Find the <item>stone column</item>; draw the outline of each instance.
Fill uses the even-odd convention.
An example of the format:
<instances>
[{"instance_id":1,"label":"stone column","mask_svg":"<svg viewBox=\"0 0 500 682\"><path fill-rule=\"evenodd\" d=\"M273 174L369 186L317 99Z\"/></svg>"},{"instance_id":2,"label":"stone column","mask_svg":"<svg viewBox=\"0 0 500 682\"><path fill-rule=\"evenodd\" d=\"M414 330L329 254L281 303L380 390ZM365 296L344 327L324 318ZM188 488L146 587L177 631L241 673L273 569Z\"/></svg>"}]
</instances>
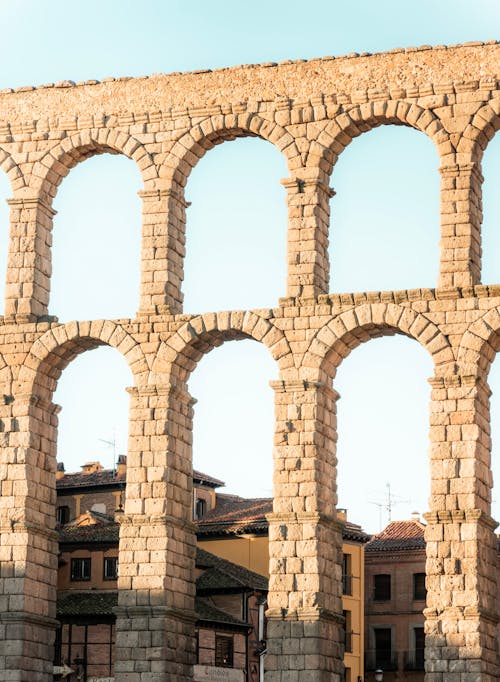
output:
<instances>
[{"instance_id":1,"label":"stone column","mask_svg":"<svg viewBox=\"0 0 500 682\"><path fill-rule=\"evenodd\" d=\"M183 189L179 186L138 192L143 201L143 217L140 306L138 315L176 314L182 311L183 296L181 290L184 269L185 243L186 208L189 204L184 199Z\"/></svg>"},{"instance_id":2,"label":"stone column","mask_svg":"<svg viewBox=\"0 0 500 682\"><path fill-rule=\"evenodd\" d=\"M336 467L335 450L336 430L335 403L338 395L324 384L304 381L271 381L276 396L276 421L273 513L268 516L269 526L270 574L268 605L268 654L266 658L266 682L332 682L341 680L343 667L341 580L342 541L340 524L336 518Z\"/></svg>"},{"instance_id":3,"label":"stone column","mask_svg":"<svg viewBox=\"0 0 500 682\"><path fill-rule=\"evenodd\" d=\"M466 287L480 283L481 273L482 184L483 180L479 163L471 161L467 163L453 163L443 165L440 169L441 175L441 251L440 274L438 286L443 288Z\"/></svg>"},{"instance_id":4,"label":"stone column","mask_svg":"<svg viewBox=\"0 0 500 682\"><path fill-rule=\"evenodd\" d=\"M51 682L53 678L53 646L55 633L58 538L55 529L55 440L58 407L32 396L4 396L0 409L0 422L2 429L0 436L0 554L1 562L0 585L0 680L7 682Z\"/></svg>"},{"instance_id":5,"label":"stone column","mask_svg":"<svg viewBox=\"0 0 500 682\"><path fill-rule=\"evenodd\" d=\"M39 196L21 196L8 200L11 210L10 239L6 279L5 310L5 317L9 320L20 322L32 321L47 315L50 291L52 230L52 220L56 212Z\"/></svg>"},{"instance_id":6,"label":"stone column","mask_svg":"<svg viewBox=\"0 0 500 682\"><path fill-rule=\"evenodd\" d=\"M281 181L288 193L288 209L289 215L287 257L288 268L287 281L287 297L315 298L320 294L327 294L329 289L329 261L328 257L329 201L334 193L325 181L315 178L306 178L292 177Z\"/></svg>"},{"instance_id":7,"label":"stone column","mask_svg":"<svg viewBox=\"0 0 500 682\"><path fill-rule=\"evenodd\" d=\"M430 513L425 515L428 524L426 530L427 554L426 663L427 678L433 682L447 682L452 679L461 682L492 682L500 677L497 655L497 626L498 620L496 566L496 524L490 516L491 487L489 417L489 387L480 377L454 375L431 379L432 391L431 416L431 486Z\"/></svg>"},{"instance_id":8,"label":"stone column","mask_svg":"<svg viewBox=\"0 0 500 682\"><path fill-rule=\"evenodd\" d=\"M183 682L192 679L192 666L195 661L194 603L195 593L194 571L196 538L191 516L192 497L191 433L193 410L193 402L184 386L160 385L129 389L131 400L129 446L125 508L120 527L119 564L115 678L116 682Z\"/></svg>"}]
</instances>

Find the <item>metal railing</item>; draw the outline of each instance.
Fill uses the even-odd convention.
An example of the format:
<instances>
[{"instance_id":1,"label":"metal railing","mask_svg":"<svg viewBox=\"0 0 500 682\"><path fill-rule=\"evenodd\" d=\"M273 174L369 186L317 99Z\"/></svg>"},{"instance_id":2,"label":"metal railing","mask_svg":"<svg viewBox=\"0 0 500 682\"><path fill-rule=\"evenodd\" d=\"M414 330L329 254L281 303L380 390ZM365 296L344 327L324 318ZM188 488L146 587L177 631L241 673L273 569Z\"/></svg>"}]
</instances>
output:
<instances>
[{"instance_id":1,"label":"metal railing","mask_svg":"<svg viewBox=\"0 0 500 682\"><path fill-rule=\"evenodd\" d=\"M365 670L370 671L380 669L387 671L393 671L398 669L397 656L397 652L390 650L377 649L379 650L365 650Z\"/></svg>"}]
</instances>

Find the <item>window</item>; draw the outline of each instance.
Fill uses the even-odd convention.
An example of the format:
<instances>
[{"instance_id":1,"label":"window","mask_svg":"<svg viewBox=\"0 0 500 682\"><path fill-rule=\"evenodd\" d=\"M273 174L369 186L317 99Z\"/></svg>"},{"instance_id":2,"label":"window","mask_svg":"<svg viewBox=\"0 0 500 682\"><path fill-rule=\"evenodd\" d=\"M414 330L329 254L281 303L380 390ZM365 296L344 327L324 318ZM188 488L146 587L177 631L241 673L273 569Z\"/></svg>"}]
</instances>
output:
<instances>
[{"instance_id":1,"label":"window","mask_svg":"<svg viewBox=\"0 0 500 682\"><path fill-rule=\"evenodd\" d=\"M118 561L117 557L105 557L104 560L104 576L103 576L105 580L116 580L118 575Z\"/></svg>"},{"instance_id":2,"label":"window","mask_svg":"<svg viewBox=\"0 0 500 682\"><path fill-rule=\"evenodd\" d=\"M392 651L392 628L386 628L378 627L374 629L375 653L375 664L376 668L380 668L383 670L391 670L394 666Z\"/></svg>"},{"instance_id":3,"label":"window","mask_svg":"<svg viewBox=\"0 0 500 682\"><path fill-rule=\"evenodd\" d=\"M200 519L204 517L206 513L207 505L206 501L203 499L199 498L196 500L195 513L195 517L196 519Z\"/></svg>"},{"instance_id":4,"label":"window","mask_svg":"<svg viewBox=\"0 0 500 682\"><path fill-rule=\"evenodd\" d=\"M56 518L57 524L62 525L63 525L69 522L70 517L69 508L68 506L58 506L57 509L56 514Z\"/></svg>"},{"instance_id":5,"label":"window","mask_svg":"<svg viewBox=\"0 0 500 682\"><path fill-rule=\"evenodd\" d=\"M71 581L86 581L90 580L91 576L91 558L71 558Z\"/></svg>"},{"instance_id":6,"label":"window","mask_svg":"<svg viewBox=\"0 0 500 682\"><path fill-rule=\"evenodd\" d=\"M413 576L413 599L422 601L426 599L426 586L425 581L426 577L425 573L414 573Z\"/></svg>"},{"instance_id":7,"label":"window","mask_svg":"<svg viewBox=\"0 0 500 682\"><path fill-rule=\"evenodd\" d=\"M342 586L344 595L352 595L352 558L350 554L343 554L342 569Z\"/></svg>"},{"instance_id":8,"label":"window","mask_svg":"<svg viewBox=\"0 0 500 682\"><path fill-rule=\"evenodd\" d=\"M374 576L374 601L387 601L391 599L391 574L379 574Z\"/></svg>"},{"instance_id":9,"label":"window","mask_svg":"<svg viewBox=\"0 0 500 682\"><path fill-rule=\"evenodd\" d=\"M425 652L425 636L423 627L415 627L413 632L414 636L415 652L415 668L418 670L424 670Z\"/></svg>"},{"instance_id":10,"label":"window","mask_svg":"<svg viewBox=\"0 0 500 682\"><path fill-rule=\"evenodd\" d=\"M215 640L215 666L222 667L233 667L233 638L229 636L222 636L216 635Z\"/></svg>"},{"instance_id":11,"label":"window","mask_svg":"<svg viewBox=\"0 0 500 682\"><path fill-rule=\"evenodd\" d=\"M344 650L349 653L352 652L352 632L351 611L347 610L343 610L344 622Z\"/></svg>"}]
</instances>

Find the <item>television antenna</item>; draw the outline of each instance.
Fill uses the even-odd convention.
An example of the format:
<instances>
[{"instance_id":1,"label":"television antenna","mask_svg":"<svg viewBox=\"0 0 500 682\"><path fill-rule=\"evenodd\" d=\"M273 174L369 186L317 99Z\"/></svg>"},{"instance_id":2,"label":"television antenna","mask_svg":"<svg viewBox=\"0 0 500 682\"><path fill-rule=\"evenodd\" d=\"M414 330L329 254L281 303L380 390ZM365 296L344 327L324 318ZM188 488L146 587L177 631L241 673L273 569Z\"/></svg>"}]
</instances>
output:
<instances>
[{"instance_id":1,"label":"television antenna","mask_svg":"<svg viewBox=\"0 0 500 682\"><path fill-rule=\"evenodd\" d=\"M386 483L386 497L382 500L373 500L368 502L379 508L379 523L380 531L383 529L382 524L382 513L384 509L387 514L387 524L391 523L393 507L398 504L409 503L412 501L395 495L391 492L391 487L390 483Z\"/></svg>"}]
</instances>

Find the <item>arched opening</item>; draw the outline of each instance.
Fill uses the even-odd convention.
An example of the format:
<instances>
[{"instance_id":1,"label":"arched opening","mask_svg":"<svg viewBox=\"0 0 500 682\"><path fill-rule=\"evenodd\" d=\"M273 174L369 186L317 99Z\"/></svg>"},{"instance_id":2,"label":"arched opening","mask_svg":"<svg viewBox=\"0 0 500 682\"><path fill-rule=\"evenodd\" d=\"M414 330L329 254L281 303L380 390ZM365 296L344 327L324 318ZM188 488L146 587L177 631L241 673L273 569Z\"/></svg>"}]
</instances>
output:
<instances>
[{"instance_id":1,"label":"arched opening","mask_svg":"<svg viewBox=\"0 0 500 682\"><path fill-rule=\"evenodd\" d=\"M0 315L4 315L5 295L5 288L7 264L9 248L9 208L7 201L12 195L9 181L7 176L4 172L0 171Z\"/></svg>"},{"instance_id":2,"label":"arched opening","mask_svg":"<svg viewBox=\"0 0 500 682\"><path fill-rule=\"evenodd\" d=\"M488 145L483 158L482 173L484 177L483 192L483 220L481 232L482 258L482 275L481 279L483 284L500 284L500 199L498 188L500 181L500 136L498 132Z\"/></svg>"},{"instance_id":3,"label":"arched opening","mask_svg":"<svg viewBox=\"0 0 500 682\"><path fill-rule=\"evenodd\" d=\"M286 295L286 247L287 213L284 190L279 181L288 175L285 158L273 145L261 139L247 138L237 140L229 144L221 144L205 155L193 170L189 178L186 195L191 204L188 210L184 286L184 308L186 312L199 312L228 309L253 309L276 306L279 297Z\"/></svg>"},{"instance_id":4,"label":"arched opening","mask_svg":"<svg viewBox=\"0 0 500 682\"><path fill-rule=\"evenodd\" d=\"M194 407L193 436L193 507L197 539L197 604L203 610L209 604L217 606L221 623L225 614L236 613L247 628L246 632L227 632L226 646L245 655L235 667L244 668L250 680L253 672L262 668L260 647L252 646L252 641L264 639L264 611L266 606L269 563L269 538L266 515L272 511L274 398L269 382L277 373L276 363L262 344L245 340L237 343L226 343L202 358L189 380L189 392L197 401ZM197 664L220 666L222 660L217 649L219 635L212 624L202 617L197 623ZM233 581L232 593L221 594L216 586L224 574L226 583ZM241 576L238 582L230 576Z\"/></svg>"},{"instance_id":5,"label":"arched opening","mask_svg":"<svg viewBox=\"0 0 500 682\"><path fill-rule=\"evenodd\" d=\"M83 320L129 318L135 317L139 301L140 276L141 206L137 193L143 183L136 163L122 155L103 154L91 158L73 168L62 184L54 202L54 207L58 212L54 224L50 312L63 320L79 319Z\"/></svg>"},{"instance_id":6,"label":"arched opening","mask_svg":"<svg viewBox=\"0 0 500 682\"><path fill-rule=\"evenodd\" d=\"M338 441L337 446L338 474L338 502L340 509L346 509L347 523L360 524L364 531L375 535L364 546L364 570L362 576L366 598L364 604L355 577L356 545L344 545L344 586L344 608L349 614L351 623L361 623L364 612L365 670L424 672L424 624L426 556L423 513L427 512L430 487L430 470L428 458L429 388L427 380L433 373L433 364L429 353L411 339L398 335L390 338L372 339L360 345L340 365L333 384L341 397L337 404ZM359 628L354 624L351 629L353 651Z\"/></svg>"},{"instance_id":7,"label":"arched opening","mask_svg":"<svg viewBox=\"0 0 500 682\"><path fill-rule=\"evenodd\" d=\"M59 543L57 589L57 618L60 624L56 634L54 665L69 667L86 678L113 677L115 659L116 617L113 609L118 605L119 539L119 517L123 515L126 483L129 397L124 389L132 384L131 372L124 357L114 348L102 346L91 352L81 353L62 371L53 400L62 406L57 437L56 518ZM57 364L48 374L56 381L59 370Z\"/></svg>"},{"instance_id":8,"label":"arched opening","mask_svg":"<svg viewBox=\"0 0 500 682\"><path fill-rule=\"evenodd\" d=\"M331 269L330 290L337 292L396 290L436 286L439 269L439 160L434 144L424 133L403 126L385 125L358 137L344 150L334 168L332 182L336 195L331 202L331 219L329 247Z\"/></svg>"}]
</instances>

